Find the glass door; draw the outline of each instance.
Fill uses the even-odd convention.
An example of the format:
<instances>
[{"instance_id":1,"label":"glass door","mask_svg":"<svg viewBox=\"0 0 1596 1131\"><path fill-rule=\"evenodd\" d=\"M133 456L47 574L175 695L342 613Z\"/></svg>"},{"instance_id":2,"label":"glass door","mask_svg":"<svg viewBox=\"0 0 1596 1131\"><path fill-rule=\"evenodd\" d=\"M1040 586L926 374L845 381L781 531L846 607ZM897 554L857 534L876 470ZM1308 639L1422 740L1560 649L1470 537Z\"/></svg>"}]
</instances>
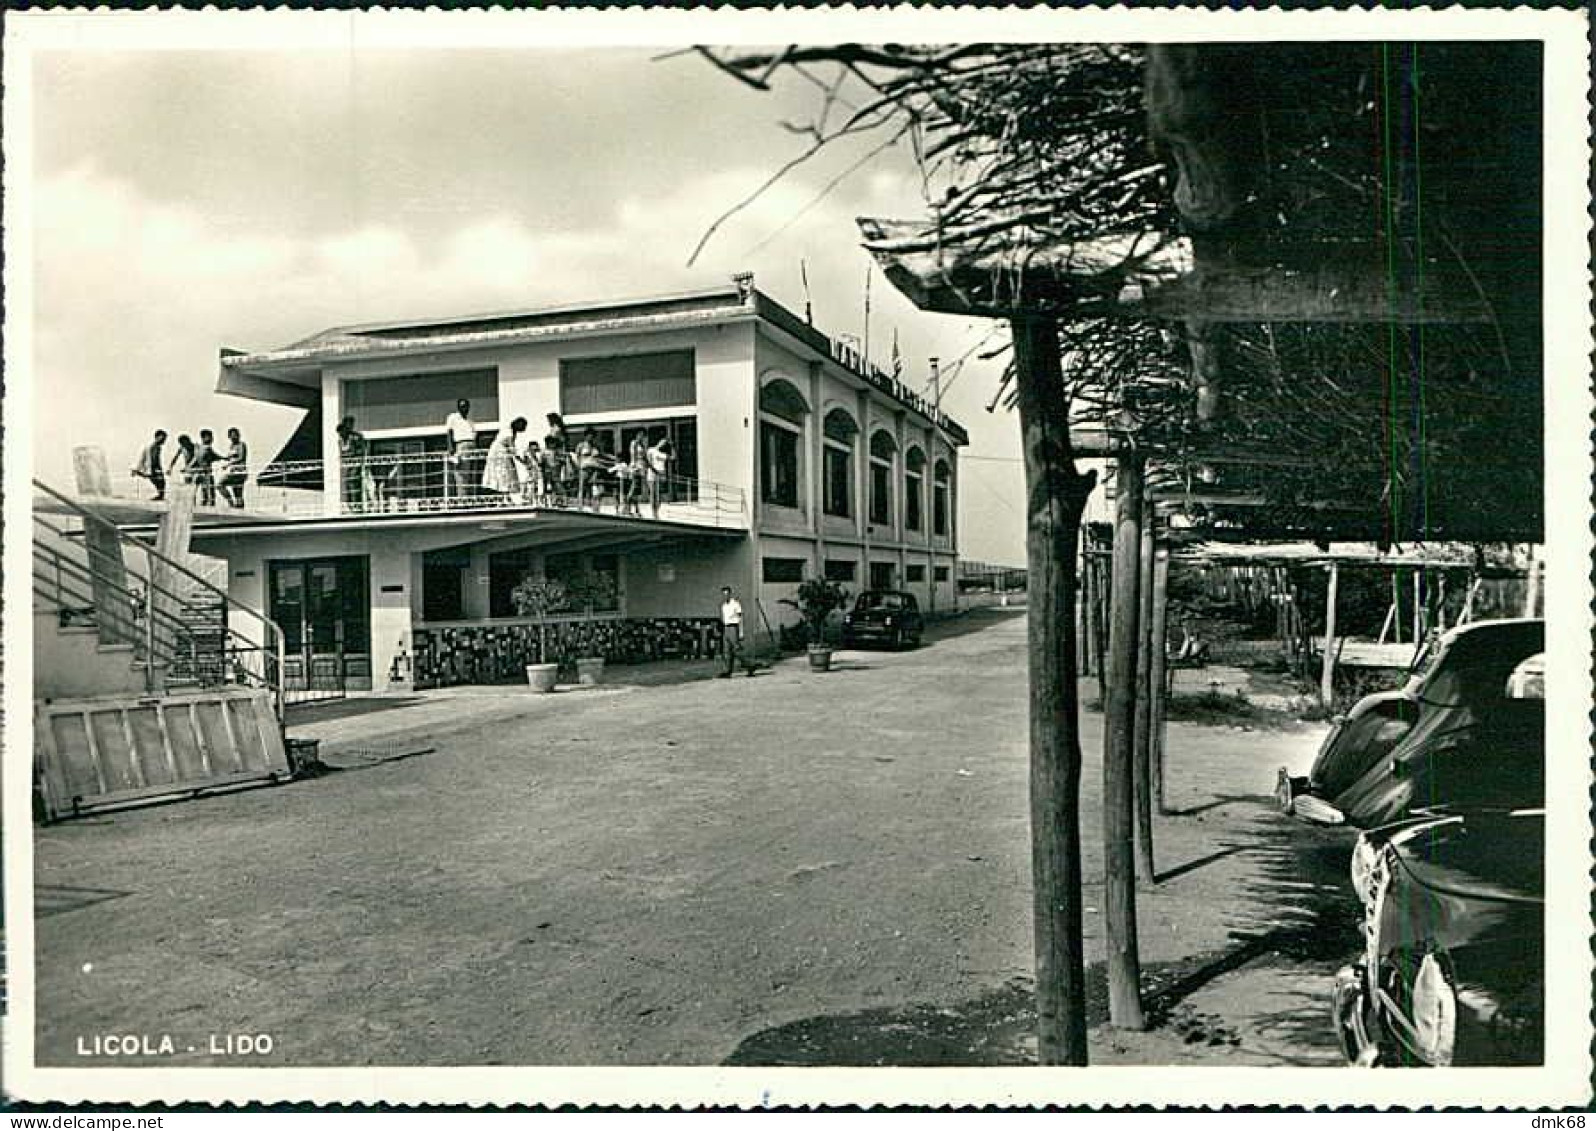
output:
<instances>
[{"instance_id":1,"label":"glass door","mask_svg":"<svg viewBox=\"0 0 1596 1131\"><path fill-rule=\"evenodd\" d=\"M370 679L370 628L367 559L361 556L270 563L271 617L282 627L287 655L287 676L291 688L308 692L341 694L350 678Z\"/></svg>"}]
</instances>

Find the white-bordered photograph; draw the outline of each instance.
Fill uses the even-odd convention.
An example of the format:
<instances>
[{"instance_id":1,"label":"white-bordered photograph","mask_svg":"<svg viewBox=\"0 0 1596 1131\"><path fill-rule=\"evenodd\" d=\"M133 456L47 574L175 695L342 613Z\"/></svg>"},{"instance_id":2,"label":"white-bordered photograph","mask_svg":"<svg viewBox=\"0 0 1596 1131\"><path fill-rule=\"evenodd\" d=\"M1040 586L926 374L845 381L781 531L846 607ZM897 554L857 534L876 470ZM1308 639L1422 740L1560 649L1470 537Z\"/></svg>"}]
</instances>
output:
<instances>
[{"instance_id":1,"label":"white-bordered photograph","mask_svg":"<svg viewBox=\"0 0 1596 1131\"><path fill-rule=\"evenodd\" d=\"M6 19L4 60L4 1063L15 1101L815 1105L1583 1105L1591 1100L1591 365L1587 15L1582 11L1229 12L1050 10L21 12Z\"/></svg>"}]
</instances>

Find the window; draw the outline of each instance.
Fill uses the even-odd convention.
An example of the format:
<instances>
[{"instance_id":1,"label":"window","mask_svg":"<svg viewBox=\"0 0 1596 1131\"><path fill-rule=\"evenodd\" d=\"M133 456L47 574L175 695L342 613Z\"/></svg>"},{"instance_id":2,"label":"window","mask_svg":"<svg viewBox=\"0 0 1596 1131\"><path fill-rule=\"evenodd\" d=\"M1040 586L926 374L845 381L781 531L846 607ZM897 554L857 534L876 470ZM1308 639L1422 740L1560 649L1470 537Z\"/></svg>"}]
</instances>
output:
<instances>
[{"instance_id":1,"label":"window","mask_svg":"<svg viewBox=\"0 0 1596 1131\"><path fill-rule=\"evenodd\" d=\"M802 582L804 575L805 560L800 558L787 558L765 557L762 561L762 580L767 583L797 583Z\"/></svg>"},{"instance_id":2,"label":"window","mask_svg":"<svg viewBox=\"0 0 1596 1131\"><path fill-rule=\"evenodd\" d=\"M574 415L692 405L696 403L695 356L691 349L655 353L593 358L561 359L560 364L560 402L562 414Z\"/></svg>"},{"instance_id":3,"label":"window","mask_svg":"<svg viewBox=\"0 0 1596 1131\"><path fill-rule=\"evenodd\" d=\"M471 561L470 549L466 547L453 547L445 549L425 552L422 559L422 619L427 622L465 619L464 592L465 577Z\"/></svg>"},{"instance_id":4,"label":"window","mask_svg":"<svg viewBox=\"0 0 1596 1131\"><path fill-rule=\"evenodd\" d=\"M923 583L925 579L925 566L922 564L912 564L905 567L906 581L909 583Z\"/></svg>"},{"instance_id":5,"label":"window","mask_svg":"<svg viewBox=\"0 0 1596 1131\"><path fill-rule=\"evenodd\" d=\"M513 590L526 576L535 576L535 551L528 549L519 549L490 554L488 559L489 573L489 617L512 617L518 614L511 596Z\"/></svg>"},{"instance_id":6,"label":"window","mask_svg":"<svg viewBox=\"0 0 1596 1131\"><path fill-rule=\"evenodd\" d=\"M770 420L762 420L760 427L761 457L761 497L763 502L776 505L795 508L799 505L798 474L800 433Z\"/></svg>"},{"instance_id":7,"label":"window","mask_svg":"<svg viewBox=\"0 0 1596 1131\"><path fill-rule=\"evenodd\" d=\"M851 514L851 460L849 450L827 444L824 451L824 510L826 514L848 518Z\"/></svg>"},{"instance_id":8,"label":"window","mask_svg":"<svg viewBox=\"0 0 1596 1131\"><path fill-rule=\"evenodd\" d=\"M823 509L826 514L849 518L853 512L852 456L854 439L858 431L857 425L845 411L839 408L827 413L824 422L823 480Z\"/></svg>"},{"instance_id":9,"label":"window","mask_svg":"<svg viewBox=\"0 0 1596 1131\"><path fill-rule=\"evenodd\" d=\"M449 447L447 439L440 430L437 436L375 438L368 442L367 466L378 500L441 499L445 494L445 462L443 458ZM489 447L496 433L490 430L480 430L477 434L478 458L468 466L468 474L480 476ZM359 498L357 494L345 498Z\"/></svg>"},{"instance_id":10,"label":"window","mask_svg":"<svg viewBox=\"0 0 1596 1131\"><path fill-rule=\"evenodd\" d=\"M566 586L572 597L568 611L573 613L598 612L611 612L619 610L619 568L617 554L592 554L564 553L547 555L544 559L544 576L551 580L558 580Z\"/></svg>"},{"instance_id":11,"label":"window","mask_svg":"<svg viewBox=\"0 0 1596 1131\"><path fill-rule=\"evenodd\" d=\"M891 486L893 475L893 460L896 453L896 444L891 435L884 431L876 431L870 438L869 520L871 524L887 526L892 524Z\"/></svg>"},{"instance_id":12,"label":"window","mask_svg":"<svg viewBox=\"0 0 1596 1131\"><path fill-rule=\"evenodd\" d=\"M870 585L872 589L891 589L894 585L894 563L872 562L869 567Z\"/></svg>"},{"instance_id":13,"label":"window","mask_svg":"<svg viewBox=\"0 0 1596 1131\"><path fill-rule=\"evenodd\" d=\"M696 436L697 420L693 416L620 423L591 422L569 425L570 443L574 448L590 431L594 442L601 452L618 458L629 454L632 439L640 435L648 446L669 437L676 452L669 471L670 478L661 496L667 502L695 501L697 497L696 481L698 477ZM613 488L614 481L605 477L602 481L608 489Z\"/></svg>"},{"instance_id":14,"label":"window","mask_svg":"<svg viewBox=\"0 0 1596 1131\"><path fill-rule=\"evenodd\" d=\"M497 421L499 412L497 369L490 368L393 377L345 380L342 385L343 413L356 417L356 427L363 432L400 428L434 427L441 433L446 417L455 410L457 400L470 400L471 418L479 422Z\"/></svg>"},{"instance_id":15,"label":"window","mask_svg":"<svg viewBox=\"0 0 1596 1131\"><path fill-rule=\"evenodd\" d=\"M824 564L824 575L826 580L837 582L850 582L854 580L856 575L856 562L847 560L833 560L827 559Z\"/></svg>"},{"instance_id":16,"label":"window","mask_svg":"<svg viewBox=\"0 0 1596 1131\"><path fill-rule=\"evenodd\" d=\"M935 463L933 494L933 533L940 537L949 535L950 488L950 470L946 461L939 460Z\"/></svg>"},{"instance_id":17,"label":"window","mask_svg":"<svg viewBox=\"0 0 1596 1131\"><path fill-rule=\"evenodd\" d=\"M907 530L919 532L923 529L923 483L925 460L923 452L918 448L910 448L905 461L904 510L904 525Z\"/></svg>"},{"instance_id":18,"label":"window","mask_svg":"<svg viewBox=\"0 0 1596 1131\"><path fill-rule=\"evenodd\" d=\"M949 567L942 565L934 566L934 572L933 574L934 580L940 582L947 581L949 577Z\"/></svg>"}]
</instances>

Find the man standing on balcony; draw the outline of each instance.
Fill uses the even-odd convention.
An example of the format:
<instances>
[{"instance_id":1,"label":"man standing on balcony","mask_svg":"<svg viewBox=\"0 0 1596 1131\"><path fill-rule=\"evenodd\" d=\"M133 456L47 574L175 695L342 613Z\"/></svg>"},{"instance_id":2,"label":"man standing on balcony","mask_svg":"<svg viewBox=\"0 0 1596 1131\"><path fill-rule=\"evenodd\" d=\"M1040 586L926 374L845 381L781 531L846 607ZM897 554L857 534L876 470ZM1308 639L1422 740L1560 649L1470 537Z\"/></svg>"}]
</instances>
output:
<instances>
[{"instance_id":1,"label":"man standing on balcony","mask_svg":"<svg viewBox=\"0 0 1596 1131\"><path fill-rule=\"evenodd\" d=\"M464 499L471 494L466 463L475 449L476 426L470 418L470 402L461 398L457 403L455 412L449 414L445 422L449 450L445 457L445 497Z\"/></svg>"},{"instance_id":2,"label":"man standing on balcony","mask_svg":"<svg viewBox=\"0 0 1596 1131\"><path fill-rule=\"evenodd\" d=\"M355 417L351 415L342 418L336 429L340 452L343 500L347 509L354 513L363 513L375 495L375 484L367 463L368 441L357 429Z\"/></svg>"},{"instance_id":3,"label":"man standing on balcony","mask_svg":"<svg viewBox=\"0 0 1596 1131\"><path fill-rule=\"evenodd\" d=\"M140 453L132 471L133 476L146 479L150 482L155 492L153 501L163 501L166 483L163 460L163 446L169 435L164 429L158 429L154 432L152 442L140 449Z\"/></svg>"}]
</instances>

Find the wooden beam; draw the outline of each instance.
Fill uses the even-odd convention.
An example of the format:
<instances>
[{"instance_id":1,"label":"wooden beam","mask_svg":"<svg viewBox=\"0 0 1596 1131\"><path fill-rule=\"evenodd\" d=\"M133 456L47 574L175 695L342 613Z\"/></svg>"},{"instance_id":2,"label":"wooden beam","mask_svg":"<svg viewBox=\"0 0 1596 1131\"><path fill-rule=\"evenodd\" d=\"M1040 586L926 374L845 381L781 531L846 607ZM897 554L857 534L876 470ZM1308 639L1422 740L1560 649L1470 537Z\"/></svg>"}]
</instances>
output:
<instances>
[{"instance_id":1,"label":"wooden beam","mask_svg":"<svg viewBox=\"0 0 1596 1131\"><path fill-rule=\"evenodd\" d=\"M1490 322L1491 311L1471 287L1449 284L1444 264L1435 262L1394 286L1379 255L1370 247L1366 258L1346 259L1344 244L1325 245L1325 253L1336 258L1295 269L1276 265L1202 267L1193 273L1145 289L1138 299L1120 305L1119 313L1128 316L1212 322L1431 324L1474 324Z\"/></svg>"},{"instance_id":2,"label":"wooden beam","mask_svg":"<svg viewBox=\"0 0 1596 1131\"><path fill-rule=\"evenodd\" d=\"M1136 661L1139 610L1138 581L1142 515L1143 471L1139 455L1128 454L1118 457L1116 468L1116 516L1113 552L1107 697L1104 707L1104 901L1106 917L1106 971L1112 1025L1138 1030L1146 1026L1139 991L1140 972L1134 877L1134 732Z\"/></svg>"}]
</instances>

